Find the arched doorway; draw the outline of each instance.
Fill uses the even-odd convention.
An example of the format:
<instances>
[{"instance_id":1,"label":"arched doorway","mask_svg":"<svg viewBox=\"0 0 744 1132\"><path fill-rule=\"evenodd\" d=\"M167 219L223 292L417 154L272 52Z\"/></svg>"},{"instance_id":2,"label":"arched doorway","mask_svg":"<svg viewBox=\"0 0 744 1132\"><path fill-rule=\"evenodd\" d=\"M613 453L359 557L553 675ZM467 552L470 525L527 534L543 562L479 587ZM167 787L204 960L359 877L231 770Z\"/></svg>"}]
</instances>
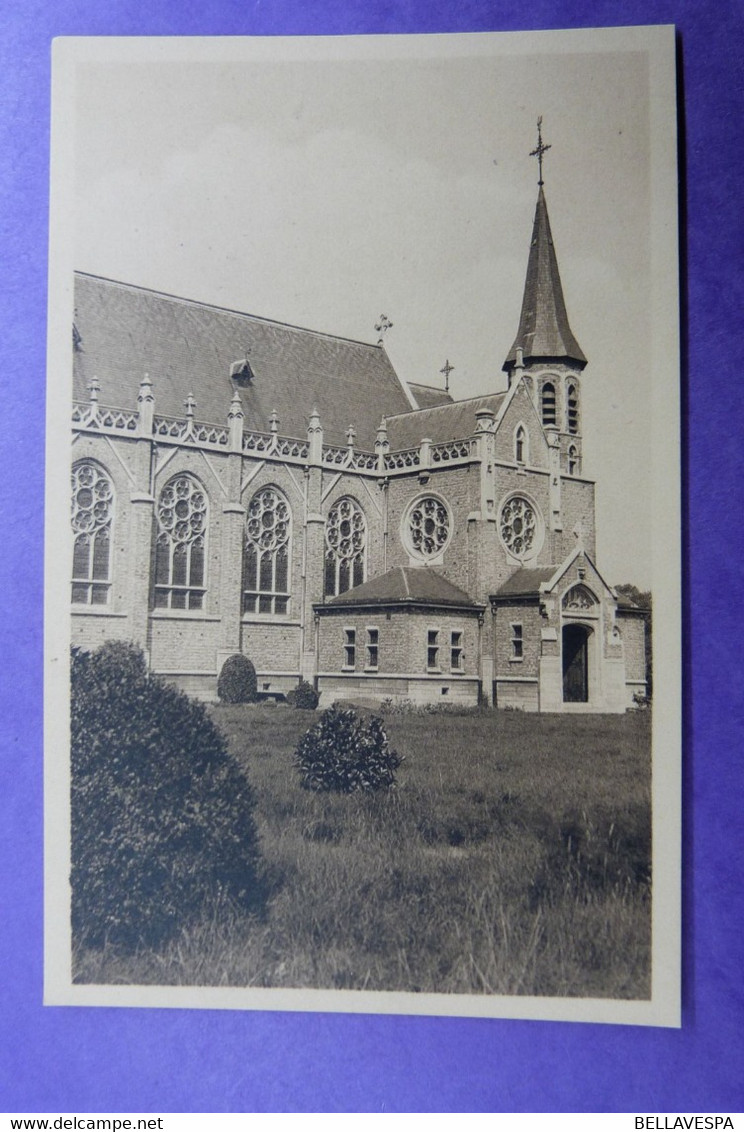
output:
<instances>
[{"instance_id":1,"label":"arched doorway","mask_svg":"<svg viewBox=\"0 0 744 1132\"><path fill-rule=\"evenodd\" d=\"M562 638L563 701L567 703L587 703L589 698L589 650L588 643L591 630L582 624L568 624L563 627Z\"/></svg>"}]
</instances>

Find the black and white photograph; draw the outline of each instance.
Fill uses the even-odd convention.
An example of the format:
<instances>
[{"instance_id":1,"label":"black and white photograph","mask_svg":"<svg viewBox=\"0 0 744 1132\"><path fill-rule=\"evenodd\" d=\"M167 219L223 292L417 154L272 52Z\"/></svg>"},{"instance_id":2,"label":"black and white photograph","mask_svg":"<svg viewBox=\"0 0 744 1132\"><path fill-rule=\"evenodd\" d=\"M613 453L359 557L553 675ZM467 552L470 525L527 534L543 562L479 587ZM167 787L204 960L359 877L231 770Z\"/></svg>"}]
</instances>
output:
<instances>
[{"instance_id":1,"label":"black and white photograph","mask_svg":"<svg viewBox=\"0 0 744 1132\"><path fill-rule=\"evenodd\" d=\"M49 325L46 622L46 1001L50 1003L474 1015L679 1025L680 681L679 375L674 31L670 27L568 32L298 39L58 39L54 54Z\"/></svg>"}]
</instances>

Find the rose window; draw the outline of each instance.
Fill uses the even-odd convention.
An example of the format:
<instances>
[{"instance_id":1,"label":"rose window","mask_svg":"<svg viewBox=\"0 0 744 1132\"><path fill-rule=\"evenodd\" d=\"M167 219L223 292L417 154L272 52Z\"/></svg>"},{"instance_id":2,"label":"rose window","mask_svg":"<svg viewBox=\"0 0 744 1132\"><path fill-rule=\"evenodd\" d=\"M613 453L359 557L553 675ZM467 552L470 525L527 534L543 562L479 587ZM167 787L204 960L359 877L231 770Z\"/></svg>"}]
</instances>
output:
<instances>
[{"instance_id":1,"label":"rose window","mask_svg":"<svg viewBox=\"0 0 744 1132\"><path fill-rule=\"evenodd\" d=\"M158 503L158 533L156 543L155 607L188 610L202 609L205 589L205 543L207 524L207 498L199 483L186 474L171 480L162 491Z\"/></svg>"},{"instance_id":2,"label":"rose window","mask_svg":"<svg viewBox=\"0 0 744 1132\"><path fill-rule=\"evenodd\" d=\"M329 513L325 529L326 545L325 596L334 596L363 583L365 574L366 523L363 513L355 501L349 498L343 498L336 503Z\"/></svg>"},{"instance_id":3,"label":"rose window","mask_svg":"<svg viewBox=\"0 0 744 1132\"><path fill-rule=\"evenodd\" d=\"M249 504L246 525L243 608L245 613L275 614L286 615L289 607L289 576L291 520L289 505L279 491L273 488L265 488L254 496Z\"/></svg>"},{"instance_id":4,"label":"rose window","mask_svg":"<svg viewBox=\"0 0 744 1132\"><path fill-rule=\"evenodd\" d=\"M509 500L502 508L500 518L500 534L505 545L512 554L518 557L525 557L536 549L538 526L537 514L532 504L523 497L515 496Z\"/></svg>"},{"instance_id":5,"label":"rose window","mask_svg":"<svg viewBox=\"0 0 744 1132\"><path fill-rule=\"evenodd\" d=\"M415 552L425 557L432 557L441 553L450 539L450 517L447 509L441 501L433 497L426 497L418 502L410 511L408 524L410 541Z\"/></svg>"},{"instance_id":6,"label":"rose window","mask_svg":"<svg viewBox=\"0 0 744 1132\"><path fill-rule=\"evenodd\" d=\"M289 509L287 503L272 489L266 489L253 497L249 507L246 529L248 539L261 551L273 551L286 544L289 538Z\"/></svg>"},{"instance_id":7,"label":"rose window","mask_svg":"<svg viewBox=\"0 0 744 1132\"><path fill-rule=\"evenodd\" d=\"M175 543L189 543L204 535L206 514L206 497L197 483L186 476L181 476L169 483L161 494L158 511L158 517L162 535L166 535Z\"/></svg>"},{"instance_id":8,"label":"rose window","mask_svg":"<svg viewBox=\"0 0 744 1132\"><path fill-rule=\"evenodd\" d=\"M93 604L104 604L108 602L109 587L111 531L113 512L113 488L110 480L103 470L90 461L74 466L72 473L72 513L71 518L74 535L72 601L76 603Z\"/></svg>"}]
</instances>

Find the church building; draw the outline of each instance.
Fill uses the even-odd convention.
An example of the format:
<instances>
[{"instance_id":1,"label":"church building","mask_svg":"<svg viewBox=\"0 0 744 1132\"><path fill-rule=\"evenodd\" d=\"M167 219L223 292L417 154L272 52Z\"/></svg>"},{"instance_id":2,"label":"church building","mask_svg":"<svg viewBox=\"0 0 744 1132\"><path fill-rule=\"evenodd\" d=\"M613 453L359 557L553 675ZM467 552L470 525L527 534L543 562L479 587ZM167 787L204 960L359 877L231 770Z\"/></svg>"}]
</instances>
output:
<instances>
[{"instance_id":1,"label":"church building","mask_svg":"<svg viewBox=\"0 0 744 1132\"><path fill-rule=\"evenodd\" d=\"M216 698L217 678L227 657L241 652L255 664L260 694L280 698L305 679L318 689L323 707L335 700L400 700L558 712L623 712L646 690L643 612L617 594L596 564L594 483L582 474L582 389L587 361L569 325L541 176L518 331L504 363L507 390L458 401L442 389L407 383L394 369L383 345L349 340L80 273L75 281L71 603L73 644L91 649L112 638L141 644L151 670L199 697Z\"/></svg>"}]
</instances>

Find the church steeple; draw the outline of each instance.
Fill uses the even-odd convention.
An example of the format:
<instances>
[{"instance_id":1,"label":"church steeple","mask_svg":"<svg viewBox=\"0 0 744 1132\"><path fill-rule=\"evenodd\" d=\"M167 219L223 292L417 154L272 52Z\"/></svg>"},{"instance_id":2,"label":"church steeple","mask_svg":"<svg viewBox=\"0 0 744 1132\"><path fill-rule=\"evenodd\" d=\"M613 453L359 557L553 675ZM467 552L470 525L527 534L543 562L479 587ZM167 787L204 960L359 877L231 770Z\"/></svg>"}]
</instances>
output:
<instances>
[{"instance_id":1,"label":"church steeple","mask_svg":"<svg viewBox=\"0 0 744 1132\"><path fill-rule=\"evenodd\" d=\"M535 362L562 362L581 370L585 367L587 360L574 336L569 324L551 231L542 178L542 157L549 147L542 144L539 118L538 123L538 145L531 155L538 155L540 167L537 200L519 326L516 338L502 368L511 375L517 359L517 348L522 348L525 367Z\"/></svg>"}]
</instances>

